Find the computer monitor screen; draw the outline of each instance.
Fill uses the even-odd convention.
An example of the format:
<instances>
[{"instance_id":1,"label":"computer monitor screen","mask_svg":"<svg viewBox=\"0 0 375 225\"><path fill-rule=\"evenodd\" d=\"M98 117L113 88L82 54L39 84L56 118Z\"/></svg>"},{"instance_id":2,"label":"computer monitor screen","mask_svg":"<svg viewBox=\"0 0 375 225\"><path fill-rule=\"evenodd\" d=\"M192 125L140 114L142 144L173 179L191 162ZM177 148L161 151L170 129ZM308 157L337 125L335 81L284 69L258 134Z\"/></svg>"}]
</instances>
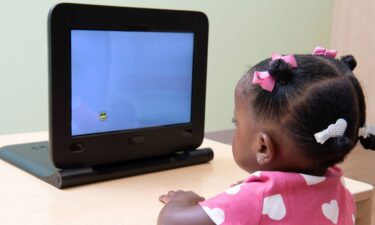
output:
<instances>
[{"instance_id":1,"label":"computer monitor screen","mask_svg":"<svg viewBox=\"0 0 375 225\"><path fill-rule=\"evenodd\" d=\"M194 33L184 32L120 31L98 30L87 30L71 29L71 132L72 136L84 135L144 128L191 123Z\"/></svg>"}]
</instances>

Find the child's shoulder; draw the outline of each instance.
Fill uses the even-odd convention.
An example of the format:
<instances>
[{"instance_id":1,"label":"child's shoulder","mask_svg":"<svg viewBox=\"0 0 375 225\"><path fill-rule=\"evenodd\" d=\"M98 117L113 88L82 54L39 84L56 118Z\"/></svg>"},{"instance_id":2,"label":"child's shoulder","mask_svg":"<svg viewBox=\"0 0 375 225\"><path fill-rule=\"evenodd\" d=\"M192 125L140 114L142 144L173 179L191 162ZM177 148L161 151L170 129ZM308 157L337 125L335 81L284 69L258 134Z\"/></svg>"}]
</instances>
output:
<instances>
[{"instance_id":1,"label":"child's shoulder","mask_svg":"<svg viewBox=\"0 0 375 225\"><path fill-rule=\"evenodd\" d=\"M255 185L264 187L266 191L275 189L278 191L284 188L288 188L293 187L294 189L303 188L319 184L319 188L323 188L328 187L337 182L341 182L342 178L342 170L336 166L328 168L324 176L318 176L301 173L290 172L272 171L258 171L251 174L243 183L244 186L248 185L252 186Z\"/></svg>"}]
</instances>

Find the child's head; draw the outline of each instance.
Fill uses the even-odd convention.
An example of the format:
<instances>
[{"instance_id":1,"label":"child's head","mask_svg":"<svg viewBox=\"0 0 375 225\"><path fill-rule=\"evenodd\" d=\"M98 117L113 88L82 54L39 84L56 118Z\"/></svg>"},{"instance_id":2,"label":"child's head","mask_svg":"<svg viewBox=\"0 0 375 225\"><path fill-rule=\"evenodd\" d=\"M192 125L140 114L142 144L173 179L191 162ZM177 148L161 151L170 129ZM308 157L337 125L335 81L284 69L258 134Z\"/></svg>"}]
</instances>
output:
<instances>
[{"instance_id":1,"label":"child's head","mask_svg":"<svg viewBox=\"0 0 375 225\"><path fill-rule=\"evenodd\" d=\"M233 145L234 155L237 163L246 170L250 171L259 169L284 170L318 173L335 164L342 162L347 154L353 149L359 138L364 147L374 149L374 134L366 138L358 137L358 132L360 128L365 126L366 119L365 110L365 102L362 88L352 72L357 64L353 56L345 56L338 60L327 56L307 55L294 55L297 66L282 59L273 60L269 58L262 61L249 70L242 79L238 82L235 95L236 99L235 116L238 123ZM318 143L314 135L326 129L340 118L344 119L347 125L343 135L328 138L324 143ZM254 79L254 72L267 72L275 83L274 85L262 85ZM250 150L252 156L243 155Z\"/></svg>"}]
</instances>

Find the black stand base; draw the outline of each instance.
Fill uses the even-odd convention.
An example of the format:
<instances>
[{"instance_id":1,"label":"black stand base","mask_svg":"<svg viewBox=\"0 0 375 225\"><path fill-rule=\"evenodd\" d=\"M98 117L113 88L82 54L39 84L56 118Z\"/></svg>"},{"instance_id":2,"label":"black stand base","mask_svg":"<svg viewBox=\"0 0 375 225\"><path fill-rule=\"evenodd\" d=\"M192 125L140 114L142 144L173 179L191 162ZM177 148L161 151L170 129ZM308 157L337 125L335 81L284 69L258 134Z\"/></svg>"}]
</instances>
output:
<instances>
[{"instance_id":1,"label":"black stand base","mask_svg":"<svg viewBox=\"0 0 375 225\"><path fill-rule=\"evenodd\" d=\"M0 148L0 158L27 172L44 181L60 189L85 184L112 179L163 170L207 162L213 159L213 152L211 148L206 148L182 152L167 155L144 159L111 164L89 167L66 169L56 169L51 161L50 154L48 147L48 142L39 142L37 143L32 143L7 146Z\"/></svg>"}]
</instances>

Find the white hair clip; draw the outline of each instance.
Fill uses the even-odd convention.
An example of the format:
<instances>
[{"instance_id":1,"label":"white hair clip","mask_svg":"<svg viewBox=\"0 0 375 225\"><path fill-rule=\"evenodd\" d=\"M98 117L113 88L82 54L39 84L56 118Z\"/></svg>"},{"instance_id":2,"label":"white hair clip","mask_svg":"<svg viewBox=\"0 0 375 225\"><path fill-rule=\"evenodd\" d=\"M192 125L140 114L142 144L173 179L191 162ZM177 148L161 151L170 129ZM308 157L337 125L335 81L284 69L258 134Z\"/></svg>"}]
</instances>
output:
<instances>
[{"instance_id":1,"label":"white hair clip","mask_svg":"<svg viewBox=\"0 0 375 225\"><path fill-rule=\"evenodd\" d=\"M335 124L332 124L328 126L328 128L320 132L314 134L315 138L318 143L323 144L329 139L335 137L343 136L347 127L347 123L345 119L340 118L340 119L337 120Z\"/></svg>"},{"instance_id":2,"label":"white hair clip","mask_svg":"<svg viewBox=\"0 0 375 225\"><path fill-rule=\"evenodd\" d=\"M362 126L359 130L358 135L360 137L367 138L371 135L369 134L373 134L374 136L375 132L375 127L369 125L365 123L363 128Z\"/></svg>"}]
</instances>

